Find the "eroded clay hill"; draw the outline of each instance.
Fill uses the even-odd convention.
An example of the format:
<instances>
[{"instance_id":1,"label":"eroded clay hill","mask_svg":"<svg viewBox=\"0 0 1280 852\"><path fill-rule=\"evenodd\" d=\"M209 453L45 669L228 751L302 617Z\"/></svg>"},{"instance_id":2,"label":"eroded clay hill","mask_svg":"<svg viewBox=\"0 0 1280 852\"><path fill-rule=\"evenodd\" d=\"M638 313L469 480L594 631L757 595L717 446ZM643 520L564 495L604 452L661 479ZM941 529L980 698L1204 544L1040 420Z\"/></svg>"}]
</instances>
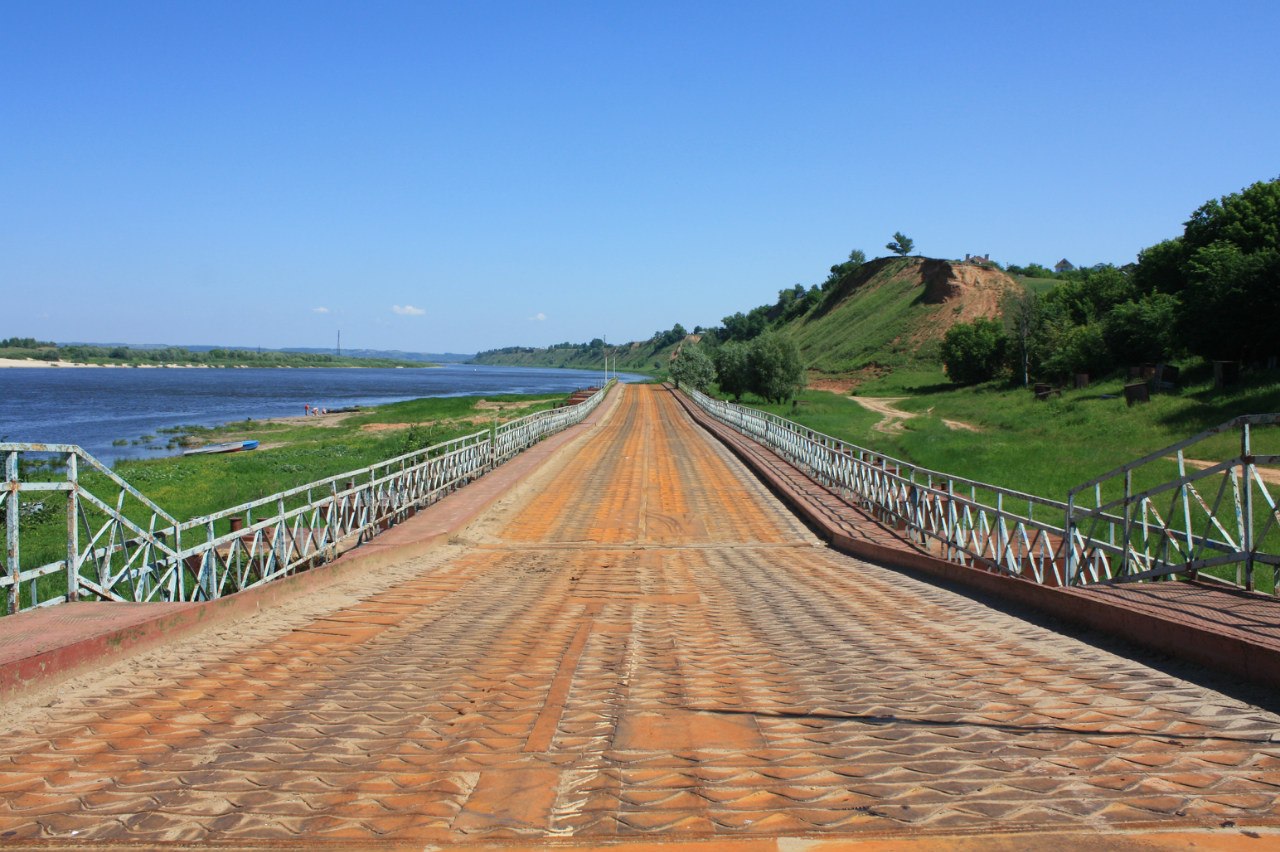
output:
<instances>
[{"instance_id":1,"label":"eroded clay hill","mask_svg":"<svg viewBox=\"0 0 1280 852\"><path fill-rule=\"evenodd\" d=\"M799 344L811 368L831 374L914 360L936 361L939 343L952 325L982 317L999 318L1003 298L1022 287L1003 271L990 267L935 259L894 257L874 260L840 282L821 308L789 323L785 329Z\"/></svg>"}]
</instances>

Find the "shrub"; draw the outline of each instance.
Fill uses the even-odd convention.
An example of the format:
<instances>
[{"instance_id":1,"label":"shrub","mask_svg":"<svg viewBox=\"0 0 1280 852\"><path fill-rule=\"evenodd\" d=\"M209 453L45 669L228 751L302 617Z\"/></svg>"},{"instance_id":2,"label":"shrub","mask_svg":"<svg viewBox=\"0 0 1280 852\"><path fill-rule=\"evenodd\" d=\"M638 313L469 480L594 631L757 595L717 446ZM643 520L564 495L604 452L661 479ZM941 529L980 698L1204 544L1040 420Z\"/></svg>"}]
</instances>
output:
<instances>
[{"instance_id":1,"label":"shrub","mask_svg":"<svg viewBox=\"0 0 1280 852\"><path fill-rule=\"evenodd\" d=\"M948 330L942 343L941 354L949 379L958 384L974 384L994 379L1001 371L1005 363L1006 339L1001 323L985 318L979 318L972 323L958 323Z\"/></svg>"},{"instance_id":2,"label":"shrub","mask_svg":"<svg viewBox=\"0 0 1280 852\"><path fill-rule=\"evenodd\" d=\"M746 344L736 341L731 341L723 344L715 351L714 362L717 383L721 392L732 397L736 400L740 400L743 394L750 390L751 384L748 362L748 348Z\"/></svg>"},{"instance_id":3,"label":"shrub","mask_svg":"<svg viewBox=\"0 0 1280 852\"><path fill-rule=\"evenodd\" d=\"M769 402L781 403L793 398L804 385L804 369L798 348L794 342L780 335L770 332L757 337L750 345L747 358L751 383L751 390Z\"/></svg>"},{"instance_id":4,"label":"shrub","mask_svg":"<svg viewBox=\"0 0 1280 852\"><path fill-rule=\"evenodd\" d=\"M699 345L682 345L671 363L670 376L677 387L685 387L705 391L715 378L715 368L710 358Z\"/></svg>"}]
</instances>

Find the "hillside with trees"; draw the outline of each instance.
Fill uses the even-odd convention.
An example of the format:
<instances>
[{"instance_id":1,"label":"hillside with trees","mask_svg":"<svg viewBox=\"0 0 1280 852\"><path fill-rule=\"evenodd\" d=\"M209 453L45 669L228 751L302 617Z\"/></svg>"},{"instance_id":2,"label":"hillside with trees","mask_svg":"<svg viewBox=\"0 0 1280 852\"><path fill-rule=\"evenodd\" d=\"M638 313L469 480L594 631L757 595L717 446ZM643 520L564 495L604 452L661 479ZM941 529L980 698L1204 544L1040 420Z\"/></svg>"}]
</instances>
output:
<instances>
[{"instance_id":1,"label":"hillside with trees","mask_svg":"<svg viewBox=\"0 0 1280 852\"><path fill-rule=\"evenodd\" d=\"M1072 375L1085 374L1095 378L1146 363L1191 359L1251 365L1274 365L1280 345L1274 331L1280 321L1280 179L1256 183L1238 192L1207 202L1191 214L1182 234L1140 251L1136 263L1051 273L1042 267L1027 270L1040 282L1051 277L1055 285L1039 294L1032 288L1004 302L1002 329L970 322L952 329L944 340L942 355L952 381L965 384L1004 379L1065 383Z\"/></svg>"},{"instance_id":2,"label":"hillside with trees","mask_svg":"<svg viewBox=\"0 0 1280 852\"><path fill-rule=\"evenodd\" d=\"M915 241L898 231L886 246L894 255L869 261L859 249L832 267L824 282L783 288L775 302L725 316L720 326L688 333L678 324L646 340L611 347L602 340L537 349L516 347L479 354L476 362L602 369L605 353L621 369L667 375L682 354L688 357L673 373L695 387L710 362L719 388L733 397L747 391L768 399L785 399L796 391L775 391L746 367L752 342L764 337L791 346L809 378L853 385L862 376L944 366L951 383L1065 384L1081 373L1096 379L1136 366L1180 359L1228 361L1247 364L1274 363L1280 344L1273 331L1280 323L1280 180L1270 180L1206 203L1192 213L1182 234L1141 251L1135 263L1053 271L1038 264L1002 268L984 256L960 261L911 256Z\"/></svg>"},{"instance_id":3,"label":"hillside with trees","mask_svg":"<svg viewBox=\"0 0 1280 852\"><path fill-rule=\"evenodd\" d=\"M703 330L698 326L691 335L681 324L677 323L670 329L657 331L649 339L618 344L608 344L599 337L585 343L564 342L547 347L529 347L513 346L479 352L469 361L474 364L603 370L607 354L610 370L654 374L665 374L678 346L691 336L696 343Z\"/></svg>"}]
</instances>

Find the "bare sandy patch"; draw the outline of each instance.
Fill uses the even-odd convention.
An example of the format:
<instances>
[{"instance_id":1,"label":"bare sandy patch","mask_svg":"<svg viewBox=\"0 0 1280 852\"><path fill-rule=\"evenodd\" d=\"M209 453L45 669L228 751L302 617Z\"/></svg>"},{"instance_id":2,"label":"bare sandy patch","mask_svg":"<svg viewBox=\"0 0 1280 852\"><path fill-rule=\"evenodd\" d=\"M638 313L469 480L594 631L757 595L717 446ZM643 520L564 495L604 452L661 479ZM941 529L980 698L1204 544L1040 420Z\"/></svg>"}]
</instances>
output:
<instances>
[{"instance_id":1,"label":"bare sandy patch","mask_svg":"<svg viewBox=\"0 0 1280 852\"><path fill-rule=\"evenodd\" d=\"M850 399L869 410L882 415L882 420L873 425L873 429L884 434L896 435L905 431L905 421L920 416L919 412L904 411L895 406L908 397L871 397L849 396ZM957 431L982 432L980 428L963 421L941 418L942 422L947 428ZM933 407L924 412L925 416L932 416Z\"/></svg>"},{"instance_id":2,"label":"bare sandy patch","mask_svg":"<svg viewBox=\"0 0 1280 852\"><path fill-rule=\"evenodd\" d=\"M848 377L820 374L816 375L812 374L806 380L807 388L843 395L848 394L856 385L856 380Z\"/></svg>"},{"instance_id":3,"label":"bare sandy patch","mask_svg":"<svg viewBox=\"0 0 1280 852\"><path fill-rule=\"evenodd\" d=\"M266 423L290 425L311 425L333 427L356 414L365 412L348 411L321 415L304 415L289 417L283 417L271 418L260 421Z\"/></svg>"},{"instance_id":4,"label":"bare sandy patch","mask_svg":"<svg viewBox=\"0 0 1280 852\"><path fill-rule=\"evenodd\" d=\"M372 423L360 425L360 431L370 433L380 433L384 432L405 430L415 425L411 423Z\"/></svg>"},{"instance_id":5,"label":"bare sandy patch","mask_svg":"<svg viewBox=\"0 0 1280 852\"><path fill-rule=\"evenodd\" d=\"M100 365L70 362L53 362L31 359L0 358L0 368L46 368L69 367L100 367L105 365Z\"/></svg>"},{"instance_id":6,"label":"bare sandy patch","mask_svg":"<svg viewBox=\"0 0 1280 852\"><path fill-rule=\"evenodd\" d=\"M1280 470L1261 466L1255 465L1256 470L1264 482L1275 485L1280 485ZM1185 458L1184 462L1189 467L1197 469L1205 469L1220 463L1213 461ZM1176 456L1167 456L1165 459L1176 464L1177 460Z\"/></svg>"},{"instance_id":7,"label":"bare sandy patch","mask_svg":"<svg viewBox=\"0 0 1280 852\"><path fill-rule=\"evenodd\" d=\"M806 387L816 390L834 393L843 396L854 393L863 382L882 377L891 371L879 365L873 364L856 370L834 373L823 372L816 370L809 370L806 375Z\"/></svg>"},{"instance_id":8,"label":"bare sandy patch","mask_svg":"<svg viewBox=\"0 0 1280 852\"><path fill-rule=\"evenodd\" d=\"M542 399L504 402L489 401L484 399L478 400L473 407L478 410L495 411L522 410L534 406L546 400Z\"/></svg>"}]
</instances>

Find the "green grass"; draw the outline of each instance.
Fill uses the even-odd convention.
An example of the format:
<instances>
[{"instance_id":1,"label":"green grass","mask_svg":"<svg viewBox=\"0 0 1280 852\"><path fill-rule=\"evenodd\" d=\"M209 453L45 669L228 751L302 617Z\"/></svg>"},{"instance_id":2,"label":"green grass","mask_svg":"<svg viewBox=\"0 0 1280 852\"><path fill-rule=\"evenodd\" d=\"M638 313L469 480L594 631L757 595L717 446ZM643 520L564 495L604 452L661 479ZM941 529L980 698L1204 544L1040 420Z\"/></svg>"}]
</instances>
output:
<instances>
[{"instance_id":1,"label":"green grass","mask_svg":"<svg viewBox=\"0 0 1280 852\"><path fill-rule=\"evenodd\" d=\"M886 267L827 312L819 311L789 325L786 330L811 360L813 369L834 373L860 369L872 364L902 365L916 360L936 357L936 343L925 352L912 340L912 333L939 311L947 309L945 305L928 305L920 302L921 288L918 277L898 275L907 262Z\"/></svg>"},{"instance_id":2,"label":"green grass","mask_svg":"<svg viewBox=\"0 0 1280 852\"><path fill-rule=\"evenodd\" d=\"M1188 371L1192 383L1179 393L1154 395L1150 403L1128 407L1121 396L1125 381L1115 377L1080 390L1064 390L1061 397L1039 402L1025 389L988 385L961 389L947 383L940 369L914 368L867 381L856 390L863 396L906 397L897 407L921 415L904 422L901 434L886 434L873 428L882 418L841 395L820 391L804 391L795 405L769 405L750 397L743 403L773 412L835 437L933 470L1062 501L1070 489L1115 468L1216 426L1240 414L1280 412L1280 371L1262 371L1249 375L1241 387L1215 391L1206 367L1199 365ZM1239 432L1217 436L1188 451L1188 458L1218 461L1238 454ZM1174 462L1156 462L1134 475L1136 488L1150 487L1173 478L1177 472ZM1266 427L1253 432L1254 452L1280 454L1280 427ZM978 433L947 428L943 419L962 421L980 429ZM1280 535L1273 535L1266 544L1270 552L1280 552ZM1117 481L1103 499L1118 495L1121 484ZM1260 578L1260 587L1271 589L1270 579Z\"/></svg>"},{"instance_id":3,"label":"green grass","mask_svg":"<svg viewBox=\"0 0 1280 852\"><path fill-rule=\"evenodd\" d=\"M1058 279L1050 278L1038 278L1017 276L1016 279L1027 289L1039 295L1043 295L1055 287L1060 283Z\"/></svg>"},{"instance_id":4,"label":"green grass","mask_svg":"<svg viewBox=\"0 0 1280 852\"><path fill-rule=\"evenodd\" d=\"M287 422L243 421L212 429L187 429L201 444L243 439L259 439L263 448L252 452L120 461L114 471L179 522L199 517L345 472L360 469L389 458L489 428L495 421L502 422L550 408L565 396L540 394L418 399L376 407L349 416L332 425L321 425L318 419L298 418ZM43 508L24 519L21 528L22 564L26 569L57 560L65 556L65 498L58 493L40 498ZM102 475L82 465L80 482L92 493L112 504L119 489ZM145 527L151 513L131 496L125 503L126 515ZM63 578L57 575L43 578L41 595L57 594ZM27 479L64 479L62 471L40 470L23 473ZM378 424L393 424L404 428L374 430ZM23 501L34 509L36 500L27 496Z\"/></svg>"}]
</instances>

